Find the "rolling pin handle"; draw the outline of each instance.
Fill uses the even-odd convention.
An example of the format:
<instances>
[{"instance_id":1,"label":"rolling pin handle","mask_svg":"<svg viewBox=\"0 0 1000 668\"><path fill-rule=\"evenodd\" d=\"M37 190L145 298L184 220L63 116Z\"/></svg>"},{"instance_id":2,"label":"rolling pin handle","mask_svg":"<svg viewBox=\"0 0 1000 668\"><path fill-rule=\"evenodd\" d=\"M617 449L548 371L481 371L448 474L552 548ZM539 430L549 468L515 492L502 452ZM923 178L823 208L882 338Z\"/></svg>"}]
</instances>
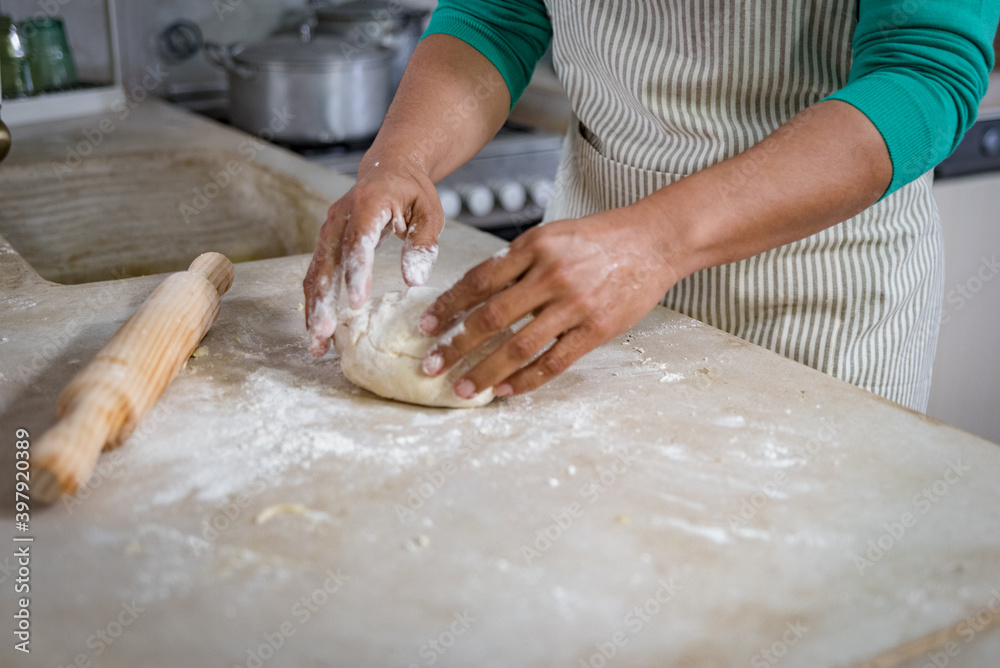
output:
<instances>
[{"instance_id":1,"label":"rolling pin handle","mask_svg":"<svg viewBox=\"0 0 1000 668\"><path fill-rule=\"evenodd\" d=\"M39 439L35 446L30 495L37 500L48 503L55 503L63 493L75 494L79 488L87 482L112 430L111 423L90 418L94 409L84 404L77 404L61 417L57 423Z\"/></svg>"},{"instance_id":2,"label":"rolling pin handle","mask_svg":"<svg viewBox=\"0 0 1000 668\"><path fill-rule=\"evenodd\" d=\"M214 252L208 252L198 256L189 267L188 271L202 276L212 284L220 296L224 295L232 285L234 278L234 268L232 262L224 255Z\"/></svg>"}]
</instances>

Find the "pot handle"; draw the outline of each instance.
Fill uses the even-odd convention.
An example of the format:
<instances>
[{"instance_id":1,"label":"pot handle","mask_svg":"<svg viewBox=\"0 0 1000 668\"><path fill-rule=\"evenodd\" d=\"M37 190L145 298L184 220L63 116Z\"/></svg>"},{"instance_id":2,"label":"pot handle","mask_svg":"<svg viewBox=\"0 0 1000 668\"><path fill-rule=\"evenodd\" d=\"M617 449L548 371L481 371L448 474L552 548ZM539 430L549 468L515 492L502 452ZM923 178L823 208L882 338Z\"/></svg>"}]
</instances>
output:
<instances>
[{"instance_id":1,"label":"pot handle","mask_svg":"<svg viewBox=\"0 0 1000 668\"><path fill-rule=\"evenodd\" d=\"M395 53L399 51L401 47L401 42L400 35L391 31L386 31L378 37L377 41L379 46L394 52Z\"/></svg>"},{"instance_id":2,"label":"pot handle","mask_svg":"<svg viewBox=\"0 0 1000 668\"><path fill-rule=\"evenodd\" d=\"M205 55L211 62L227 71L229 73L244 79L247 79L253 76L255 70L249 66L236 63L233 56L235 51L239 51L242 47L240 44L224 45L212 42L205 42L203 47Z\"/></svg>"}]
</instances>

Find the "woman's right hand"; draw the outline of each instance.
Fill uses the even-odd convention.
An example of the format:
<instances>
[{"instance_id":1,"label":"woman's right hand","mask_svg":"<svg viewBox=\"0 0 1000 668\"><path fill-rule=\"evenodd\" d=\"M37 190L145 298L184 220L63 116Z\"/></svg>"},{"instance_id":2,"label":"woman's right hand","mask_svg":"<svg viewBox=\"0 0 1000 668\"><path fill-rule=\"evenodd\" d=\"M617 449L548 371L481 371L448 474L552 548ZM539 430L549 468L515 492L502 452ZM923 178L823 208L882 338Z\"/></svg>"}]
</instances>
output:
<instances>
[{"instance_id":1,"label":"woman's right hand","mask_svg":"<svg viewBox=\"0 0 1000 668\"><path fill-rule=\"evenodd\" d=\"M421 41L410 60L395 97L372 146L362 160L356 185L330 208L304 282L307 326L311 351L316 357L326 353L335 330L341 279L346 279L349 306L360 309L370 294L374 250L393 231L404 240L402 264L403 278L409 286L425 285L438 251L437 241L445 220L434 184L476 154L498 131L509 113L510 95L502 76L488 59L467 43L450 35L432 34Z\"/></svg>"},{"instance_id":2,"label":"woman's right hand","mask_svg":"<svg viewBox=\"0 0 1000 668\"><path fill-rule=\"evenodd\" d=\"M303 283L311 354L318 357L326 353L337 325L337 314L342 277L346 285L349 307L359 309L369 297L372 280L372 267L376 248L393 232L404 241L401 264L404 281L410 286L421 286L427 282L438 251L438 239L444 223L442 208L433 182L419 164L402 159L385 160L374 155L365 155L355 186L329 208L327 218L320 231L317 246Z\"/></svg>"}]
</instances>

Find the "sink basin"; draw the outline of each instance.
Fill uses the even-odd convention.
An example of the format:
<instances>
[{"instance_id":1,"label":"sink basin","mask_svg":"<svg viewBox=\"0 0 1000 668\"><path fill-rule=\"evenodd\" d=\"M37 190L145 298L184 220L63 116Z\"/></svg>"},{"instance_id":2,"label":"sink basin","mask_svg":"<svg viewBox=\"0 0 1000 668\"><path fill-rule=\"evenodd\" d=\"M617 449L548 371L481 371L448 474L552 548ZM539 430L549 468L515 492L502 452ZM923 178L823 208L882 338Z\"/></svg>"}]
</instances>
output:
<instances>
[{"instance_id":1,"label":"sink basin","mask_svg":"<svg viewBox=\"0 0 1000 668\"><path fill-rule=\"evenodd\" d=\"M311 252L330 201L289 176L257 164L242 154L206 149L113 154L86 158L74 169L50 162L0 168L0 233L43 278L57 283L74 284L182 270L201 252L217 251L238 262Z\"/></svg>"}]
</instances>

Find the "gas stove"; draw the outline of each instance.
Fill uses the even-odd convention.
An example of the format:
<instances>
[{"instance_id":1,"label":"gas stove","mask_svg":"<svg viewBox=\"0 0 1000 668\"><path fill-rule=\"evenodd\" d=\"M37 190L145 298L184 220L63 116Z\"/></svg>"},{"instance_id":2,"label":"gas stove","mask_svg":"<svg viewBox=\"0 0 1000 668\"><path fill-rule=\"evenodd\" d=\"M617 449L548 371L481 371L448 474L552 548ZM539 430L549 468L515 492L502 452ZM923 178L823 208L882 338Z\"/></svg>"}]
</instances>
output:
<instances>
[{"instance_id":1,"label":"gas stove","mask_svg":"<svg viewBox=\"0 0 1000 668\"><path fill-rule=\"evenodd\" d=\"M552 187L561 152L562 137L558 134L509 123L501 129L490 143L468 162L438 184L437 189L446 216L485 230L508 240L541 221ZM317 162L344 174L355 176L367 145L318 147L290 147L308 160Z\"/></svg>"},{"instance_id":2,"label":"gas stove","mask_svg":"<svg viewBox=\"0 0 1000 668\"><path fill-rule=\"evenodd\" d=\"M439 183L437 187L445 216L484 230L509 241L540 222L549 199L561 154L562 136L555 133L509 122L497 134L491 142L469 161ZM363 141L347 144L299 146L280 144L286 148L345 175L356 176L360 162L371 143ZM228 122L224 105L195 103L178 97L172 101L191 110L224 123Z\"/></svg>"},{"instance_id":3,"label":"gas stove","mask_svg":"<svg viewBox=\"0 0 1000 668\"><path fill-rule=\"evenodd\" d=\"M554 133L509 123L500 130L492 141L468 162L440 182L437 187L446 216L485 230L508 240L541 221L552 187L561 152L562 137ZM355 176L367 146L333 146L329 147L290 147L308 160L323 164L341 173Z\"/></svg>"}]
</instances>

